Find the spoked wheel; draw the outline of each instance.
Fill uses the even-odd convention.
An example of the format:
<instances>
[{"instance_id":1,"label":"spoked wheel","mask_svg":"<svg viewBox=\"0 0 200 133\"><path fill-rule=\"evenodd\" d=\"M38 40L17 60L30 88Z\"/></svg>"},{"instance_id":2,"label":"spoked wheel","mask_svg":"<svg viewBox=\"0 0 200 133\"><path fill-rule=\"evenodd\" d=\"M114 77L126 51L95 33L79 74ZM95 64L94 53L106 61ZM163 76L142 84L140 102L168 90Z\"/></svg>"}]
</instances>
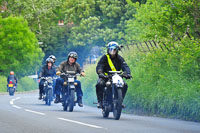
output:
<instances>
[{"instance_id":1,"label":"spoked wheel","mask_svg":"<svg viewBox=\"0 0 200 133\"><path fill-rule=\"evenodd\" d=\"M46 98L47 105L49 105L50 107L52 100L52 90L50 88L47 93L47 100Z\"/></svg>"},{"instance_id":2,"label":"spoked wheel","mask_svg":"<svg viewBox=\"0 0 200 133\"><path fill-rule=\"evenodd\" d=\"M71 93L70 96L69 109L70 112L72 112L74 107L74 96L75 98L74 94L74 90L71 90L70 93Z\"/></svg>"},{"instance_id":3,"label":"spoked wheel","mask_svg":"<svg viewBox=\"0 0 200 133\"><path fill-rule=\"evenodd\" d=\"M113 109L113 115L115 119L115 120L119 120L121 115L122 107L123 98L122 95L122 90L121 89L117 89L116 93L115 94L114 102Z\"/></svg>"}]
</instances>

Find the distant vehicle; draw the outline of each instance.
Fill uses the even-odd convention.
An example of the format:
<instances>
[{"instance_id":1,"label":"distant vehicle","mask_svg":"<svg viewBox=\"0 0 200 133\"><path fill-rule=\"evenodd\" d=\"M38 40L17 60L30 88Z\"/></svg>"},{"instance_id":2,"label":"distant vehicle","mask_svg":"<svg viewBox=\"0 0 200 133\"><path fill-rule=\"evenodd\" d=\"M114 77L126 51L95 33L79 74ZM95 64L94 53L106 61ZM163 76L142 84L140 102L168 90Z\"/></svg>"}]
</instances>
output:
<instances>
[{"instance_id":1,"label":"distant vehicle","mask_svg":"<svg viewBox=\"0 0 200 133\"><path fill-rule=\"evenodd\" d=\"M8 91L10 96L14 96L15 90L16 92L16 87L14 83L12 82L14 81L9 81L8 86Z\"/></svg>"},{"instance_id":2,"label":"distant vehicle","mask_svg":"<svg viewBox=\"0 0 200 133\"><path fill-rule=\"evenodd\" d=\"M45 80L44 85L45 97L44 95L43 101L45 101L45 105L46 104L50 106L52 101L53 101L53 80L57 78L55 77L42 77L40 78Z\"/></svg>"}]
</instances>

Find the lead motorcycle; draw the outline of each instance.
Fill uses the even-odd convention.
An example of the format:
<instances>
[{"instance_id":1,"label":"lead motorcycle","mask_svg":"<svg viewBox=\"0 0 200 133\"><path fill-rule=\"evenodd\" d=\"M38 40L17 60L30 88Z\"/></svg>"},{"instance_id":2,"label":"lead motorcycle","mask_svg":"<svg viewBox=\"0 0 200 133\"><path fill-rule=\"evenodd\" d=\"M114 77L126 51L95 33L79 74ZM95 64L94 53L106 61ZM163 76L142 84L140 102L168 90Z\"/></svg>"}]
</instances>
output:
<instances>
[{"instance_id":1,"label":"lead motorcycle","mask_svg":"<svg viewBox=\"0 0 200 133\"><path fill-rule=\"evenodd\" d=\"M12 82L14 81L9 81L8 86L8 91L10 96L14 96L15 90L16 92L16 87L15 83Z\"/></svg>"},{"instance_id":2,"label":"lead motorcycle","mask_svg":"<svg viewBox=\"0 0 200 133\"><path fill-rule=\"evenodd\" d=\"M108 79L106 83L106 85L103 90L102 108L102 111L103 117L108 118L110 112L113 112L113 115L115 120L119 120L121 115L122 107L123 98L122 94L122 90L124 86L123 75L121 71L109 71L108 75Z\"/></svg>"},{"instance_id":3,"label":"lead motorcycle","mask_svg":"<svg viewBox=\"0 0 200 133\"><path fill-rule=\"evenodd\" d=\"M43 80L45 80L44 85L44 90L45 94L43 100L44 101L46 102L44 103L50 106L52 101L53 101L53 93L54 95L53 90L53 81L54 79L55 81L56 77L41 77L41 80L45 79Z\"/></svg>"},{"instance_id":4,"label":"lead motorcycle","mask_svg":"<svg viewBox=\"0 0 200 133\"><path fill-rule=\"evenodd\" d=\"M80 74L78 74L73 71L68 71L65 73L61 73L61 77L64 79L64 83L62 91L62 100L63 110L65 111L69 110L67 111L72 112L74 108L74 106L76 106L77 101L74 100L78 98L75 97L76 88L74 87L78 84L75 82L75 78L76 80L77 76L80 76Z\"/></svg>"}]
</instances>

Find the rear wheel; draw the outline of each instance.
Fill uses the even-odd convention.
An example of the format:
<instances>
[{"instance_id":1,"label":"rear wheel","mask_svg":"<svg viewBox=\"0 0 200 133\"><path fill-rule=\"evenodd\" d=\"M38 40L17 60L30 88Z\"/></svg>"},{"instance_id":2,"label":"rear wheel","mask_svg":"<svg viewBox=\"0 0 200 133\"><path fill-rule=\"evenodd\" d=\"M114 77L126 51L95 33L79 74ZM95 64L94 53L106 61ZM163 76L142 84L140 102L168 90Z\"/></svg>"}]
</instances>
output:
<instances>
[{"instance_id":1,"label":"rear wheel","mask_svg":"<svg viewBox=\"0 0 200 133\"><path fill-rule=\"evenodd\" d=\"M71 90L70 93L71 93L70 96L69 109L70 112L72 112L74 107L74 96L75 98L74 94L74 90Z\"/></svg>"},{"instance_id":2,"label":"rear wheel","mask_svg":"<svg viewBox=\"0 0 200 133\"><path fill-rule=\"evenodd\" d=\"M9 89L9 95L12 96L14 95L14 89L15 88L11 87Z\"/></svg>"},{"instance_id":3,"label":"rear wheel","mask_svg":"<svg viewBox=\"0 0 200 133\"><path fill-rule=\"evenodd\" d=\"M122 107L123 98L122 95L122 90L121 89L117 89L116 93L115 94L114 100L113 111L113 115L115 119L115 120L119 120L121 115Z\"/></svg>"}]
</instances>

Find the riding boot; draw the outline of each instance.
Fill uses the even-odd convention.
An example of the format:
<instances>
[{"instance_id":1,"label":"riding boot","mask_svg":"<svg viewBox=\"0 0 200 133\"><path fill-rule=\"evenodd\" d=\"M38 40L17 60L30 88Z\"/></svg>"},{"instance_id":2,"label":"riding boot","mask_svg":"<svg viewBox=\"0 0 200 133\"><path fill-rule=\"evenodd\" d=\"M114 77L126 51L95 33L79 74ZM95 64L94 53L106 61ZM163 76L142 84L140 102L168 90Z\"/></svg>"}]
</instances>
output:
<instances>
[{"instance_id":1,"label":"riding boot","mask_svg":"<svg viewBox=\"0 0 200 133\"><path fill-rule=\"evenodd\" d=\"M97 108L102 108L102 98L100 94L97 96L98 103L97 104Z\"/></svg>"},{"instance_id":2,"label":"riding boot","mask_svg":"<svg viewBox=\"0 0 200 133\"><path fill-rule=\"evenodd\" d=\"M60 95L56 95L56 99L55 99L54 103L59 103L60 101Z\"/></svg>"},{"instance_id":3,"label":"riding boot","mask_svg":"<svg viewBox=\"0 0 200 133\"><path fill-rule=\"evenodd\" d=\"M80 97L82 96L78 97L78 105L81 107L83 107L82 101L82 97Z\"/></svg>"},{"instance_id":4,"label":"riding boot","mask_svg":"<svg viewBox=\"0 0 200 133\"><path fill-rule=\"evenodd\" d=\"M41 100L42 98L42 94L39 94L39 98L37 99Z\"/></svg>"},{"instance_id":5,"label":"riding boot","mask_svg":"<svg viewBox=\"0 0 200 133\"><path fill-rule=\"evenodd\" d=\"M101 85L104 83L101 83L102 82L104 81L102 79L101 81L101 82L99 81L101 80L99 80L97 85L96 86L96 94L98 102L97 104L97 108L102 108L102 105L103 93L101 89L102 88L104 88L104 85Z\"/></svg>"}]
</instances>

